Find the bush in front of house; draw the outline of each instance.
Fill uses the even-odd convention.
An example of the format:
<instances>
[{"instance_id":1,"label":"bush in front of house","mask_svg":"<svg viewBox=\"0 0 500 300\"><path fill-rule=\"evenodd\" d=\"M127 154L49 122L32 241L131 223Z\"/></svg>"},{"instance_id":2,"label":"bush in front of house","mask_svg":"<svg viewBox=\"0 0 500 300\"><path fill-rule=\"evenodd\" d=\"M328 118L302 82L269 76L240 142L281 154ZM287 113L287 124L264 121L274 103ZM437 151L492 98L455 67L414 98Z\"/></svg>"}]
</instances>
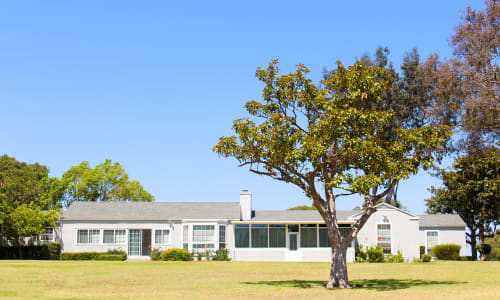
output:
<instances>
[{"instance_id":1,"label":"bush in front of house","mask_svg":"<svg viewBox=\"0 0 500 300\"><path fill-rule=\"evenodd\" d=\"M213 261L229 261L232 259L230 258L229 257L229 250L227 249L220 249L215 251L215 255L212 258Z\"/></svg>"},{"instance_id":2,"label":"bush in front of house","mask_svg":"<svg viewBox=\"0 0 500 300\"><path fill-rule=\"evenodd\" d=\"M97 260L99 256L103 255L107 255L107 253L105 252L65 252L61 254L61 260Z\"/></svg>"},{"instance_id":3,"label":"bush in front of house","mask_svg":"<svg viewBox=\"0 0 500 300\"><path fill-rule=\"evenodd\" d=\"M47 246L48 254L48 258L52 260L58 260L60 259L61 251L61 244L57 242L53 242L45 244Z\"/></svg>"},{"instance_id":4,"label":"bush in front of house","mask_svg":"<svg viewBox=\"0 0 500 300\"><path fill-rule=\"evenodd\" d=\"M492 247L488 244L478 244L477 243L476 248L482 255L487 255L491 253Z\"/></svg>"},{"instance_id":5,"label":"bush in front of house","mask_svg":"<svg viewBox=\"0 0 500 300\"><path fill-rule=\"evenodd\" d=\"M376 247L371 247L367 248L367 253L369 263L382 262L384 261L384 255L383 250L380 245L379 243Z\"/></svg>"},{"instance_id":6,"label":"bush in front of house","mask_svg":"<svg viewBox=\"0 0 500 300\"><path fill-rule=\"evenodd\" d=\"M401 252L401 251L398 250L397 254L388 254L384 259L385 262L394 263L402 263L404 262L404 258Z\"/></svg>"},{"instance_id":7,"label":"bush in front of house","mask_svg":"<svg viewBox=\"0 0 500 300\"><path fill-rule=\"evenodd\" d=\"M424 254L423 254L421 259L423 263L424 262L430 262L432 257L430 256L432 255Z\"/></svg>"},{"instance_id":8,"label":"bush in front of house","mask_svg":"<svg viewBox=\"0 0 500 300\"><path fill-rule=\"evenodd\" d=\"M21 246L20 248L15 246L0 247L0 259L59 259L61 246L60 243L45 243L45 244L34 246Z\"/></svg>"},{"instance_id":9,"label":"bush in front of house","mask_svg":"<svg viewBox=\"0 0 500 300\"><path fill-rule=\"evenodd\" d=\"M157 261L161 260L161 255L162 253L161 248L152 248L150 252L150 257L152 261Z\"/></svg>"},{"instance_id":10,"label":"bush in front of house","mask_svg":"<svg viewBox=\"0 0 500 300\"><path fill-rule=\"evenodd\" d=\"M97 256L97 260L104 261L121 261L123 260L123 256L120 254L104 254Z\"/></svg>"},{"instance_id":11,"label":"bush in front of house","mask_svg":"<svg viewBox=\"0 0 500 300\"><path fill-rule=\"evenodd\" d=\"M161 259L165 261L191 261L192 259L191 255L189 251L182 249L174 248L165 251L161 253Z\"/></svg>"},{"instance_id":12,"label":"bush in front of house","mask_svg":"<svg viewBox=\"0 0 500 300\"><path fill-rule=\"evenodd\" d=\"M114 255L119 255L121 256L121 260L123 261L127 260L128 256L126 252L122 249L112 249L107 251L107 254Z\"/></svg>"},{"instance_id":13,"label":"bush in front of house","mask_svg":"<svg viewBox=\"0 0 500 300\"><path fill-rule=\"evenodd\" d=\"M437 245L432 248L432 252L435 257L441 260L458 260L459 258L459 253L461 246L457 244L440 244L442 245Z\"/></svg>"},{"instance_id":14,"label":"bush in front of house","mask_svg":"<svg viewBox=\"0 0 500 300\"><path fill-rule=\"evenodd\" d=\"M355 258L356 262L366 262L367 260L367 254L364 250L363 252L363 246L359 244L357 244L355 250Z\"/></svg>"}]
</instances>

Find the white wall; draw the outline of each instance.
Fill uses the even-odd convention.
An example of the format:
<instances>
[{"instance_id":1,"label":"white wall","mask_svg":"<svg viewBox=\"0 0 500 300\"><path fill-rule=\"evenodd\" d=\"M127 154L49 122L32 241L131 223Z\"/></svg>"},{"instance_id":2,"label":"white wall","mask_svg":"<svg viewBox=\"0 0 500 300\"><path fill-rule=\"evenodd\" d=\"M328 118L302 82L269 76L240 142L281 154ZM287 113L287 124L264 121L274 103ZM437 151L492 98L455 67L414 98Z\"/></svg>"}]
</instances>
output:
<instances>
[{"instance_id":1,"label":"white wall","mask_svg":"<svg viewBox=\"0 0 500 300\"><path fill-rule=\"evenodd\" d=\"M466 256L467 251L465 227L459 228L430 227L424 227L419 229L419 245L426 246L427 248L426 241L426 231L438 231L438 244L457 244L461 246L460 252L460 256Z\"/></svg>"},{"instance_id":2,"label":"white wall","mask_svg":"<svg viewBox=\"0 0 500 300\"><path fill-rule=\"evenodd\" d=\"M391 224L391 238L392 254L397 254L398 250L401 252L405 259L411 261L414 257L419 258L419 242L420 238L418 217L413 217L407 214L397 210L382 206L381 206L370 217L358 234L357 239L358 243L365 246L375 247L377 244L377 224Z\"/></svg>"},{"instance_id":3,"label":"white wall","mask_svg":"<svg viewBox=\"0 0 500 300\"><path fill-rule=\"evenodd\" d=\"M233 260L238 261L299 261L322 262L331 262L331 248L300 248L295 251L291 251L286 248L235 248L234 253ZM350 247L347 251L347 262L354 262L354 248ZM292 256L291 257L290 252L297 255Z\"/></svg>"}]
</instances>

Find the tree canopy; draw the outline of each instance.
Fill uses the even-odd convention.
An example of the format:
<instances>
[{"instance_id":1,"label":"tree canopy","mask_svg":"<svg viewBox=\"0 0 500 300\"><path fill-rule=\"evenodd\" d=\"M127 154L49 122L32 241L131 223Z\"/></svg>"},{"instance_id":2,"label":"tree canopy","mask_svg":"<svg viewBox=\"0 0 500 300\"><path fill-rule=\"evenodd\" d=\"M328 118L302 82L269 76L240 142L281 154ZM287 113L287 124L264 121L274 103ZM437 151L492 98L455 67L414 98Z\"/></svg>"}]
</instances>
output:
<instances>
[{"instance_id":1,"label":"tree canopy","mask_svg":"<svg viewBox=\"0 0 500 300\"><path fill-rule=\"evenodd\" d=\"M59 185L60 193L62 194L61 199L63 206L67 207L74 201L93 201L97 202L110 201L154 201L154 197L150 193L146 191L138 181L130 180L128 175L122 166L117 162L114 163L108 159L102 163L95 166L95 168L91 168L88 162L84 160L81 164L72 167L62 175Z\"/></svg>"},{"instance_id":2,"label":"tree canopy","mask_svg":"<svg viewBox=\"0 0 500 300\"><path fill-rule=\"evenodd\" d=\"M0 235L8 239L13 240L19 245L22 244L21 237L37 236L43 232L46 227L54 226L58 216L60 209L56 195L53 189L57 179L48 177L48 168L37 163L31 164L17 161L14 157L4 155L0 157Z\"/></svg>"},{"instance_id":3,"label":"tree canopy","mask_svg":"<svg viewBox=\"0 0 500 300\"><path fill-rule=\"evenodd\" d=\"M434 187L430 189L432 193L432 197L426 200L427 210L428 213L456 213L463 219L470 231L467 234L467 241L471 246L474 259L477 257L476 248L476 238L479 238L480 244L484 244L484 233L490 231L491 228L495 228L500 221L500 150L494 147L490 147L480 152L474 152L462 157L457 158L455 162L452 170L440 170L439 175L443 182L443 187L438 188Z\"/></svg>"},{"instance_id":4,"label":"tree canopy","mask_svg":"<svg viewBox=\"0 0 500 300\"><path fill-rule=\"evenodd\" d=\"M420 167L426 169L432 166L437 152L444 150L444 144L451 134L448 126L426 126L410 129L391 127L395 115L394 111L378 109L382 96L393 85L393 79L387 69L358 62L347 68L338 62L337 67L318 87L307 76L309 70L303 65L298 65L295 73L279 75L278 60L273 60L266 69L257 68L256 76L264 85L261 102L249 101L244 105L251 117L234 120L233 125L235 135L221 138L213 150L222 156L236 158L242 166L248 166L251 172L296 185L304 191L327 224L332 250L332 266L328 287L347 287L346 249L372 213L376 211L376 202L389 193L398 181L416 173ZM336 198L360 193L365 197L363 215L355 222L347 236L341 235L336 218Z\"/></svg>"}]
</instances>

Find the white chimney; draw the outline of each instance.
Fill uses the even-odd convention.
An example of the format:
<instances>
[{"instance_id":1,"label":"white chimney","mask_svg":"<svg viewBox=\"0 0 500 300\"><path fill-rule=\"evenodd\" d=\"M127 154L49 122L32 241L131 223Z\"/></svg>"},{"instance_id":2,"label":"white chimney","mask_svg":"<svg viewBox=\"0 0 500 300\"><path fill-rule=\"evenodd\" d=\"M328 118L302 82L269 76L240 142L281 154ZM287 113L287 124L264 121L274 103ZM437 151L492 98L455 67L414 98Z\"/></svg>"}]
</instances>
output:
<instances>
[{"instance_id":1,"label":"white chimney","mask_svg":"<svg viewBox=\"0 0 500 300\"><path fill-rule=\"evenodd\" d=\"M240 194L240 217L242 221L247 221L251 220L252 216L252 193L247 190L242 190Z\"/></svg>"}]
</instances>

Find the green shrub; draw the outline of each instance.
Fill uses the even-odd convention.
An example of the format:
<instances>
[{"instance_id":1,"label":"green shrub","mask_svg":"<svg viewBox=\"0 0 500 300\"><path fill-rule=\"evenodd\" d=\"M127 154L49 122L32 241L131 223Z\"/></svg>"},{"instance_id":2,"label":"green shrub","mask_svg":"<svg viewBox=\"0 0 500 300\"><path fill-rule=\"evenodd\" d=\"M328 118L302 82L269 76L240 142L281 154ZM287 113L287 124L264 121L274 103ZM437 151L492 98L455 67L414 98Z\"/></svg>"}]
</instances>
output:
<instances>
[{"instance_id":1,"label":"green shrub","mask_svg":"<svg viewBox=\"0 0 500 300\"><path fill-rule=\"evenodd\" d=\"M471 256L460 256L460 260L463 261L474 261L473 257Z\"/></svg>"},{"instance_id":2,"label":"green shrub","mask_svg":"<svg viewBox=\"0 0 500 300\"><path fill-rule=\"evenodd\" d=\"M123 260L123 256L120 254L102 254L97 257L97 260L106 261L121 261Z\"/></svg>"},{"instance_id":3,"label":"green shrub","mask_svg":"<svg viewBox=\"0 0 500 300\"><path fill-rule=\"evenodd\" d=\"M107 255L109 253L103 252L65 252L61 254L61 260L97 260L99 256L103 255Z\"/></svg>"},{"instance_id":4,"label":"green shrub","mask_svg":"<svg viewBox=\"0 0 500 300\"><path fill-rule=\"evenodd\" d=\"M121 260L123 261L127 260L128 256L126 252L122 249L112 249L107 251L107 254L114 255L119 255L121 256Z\"/></svg>"},{"instance_id":5,"label":"green shrub","mask_svg":"<svg viewBox=\"0 0 500 300\"><path fill-rule=\"evenodd\" d=\"M161 259L165 261L188 261L192 260L191 256L188 250L174 248L164 251L161 255Z\"/></svg>"},{"instance_id":6,"label":"green shrub","mask_svg":"<svg viewBox=\"0 0 500 300\"><path fill-rule=\"evenodd\" d=\"M494 237L490 238L487 238L485 241L486 244L490 245L491 249L491 252L486 256L488 261L489 260L500 260L500 229L497 229L497 233Z\"/></svg>"},{"instance_id":7,"label":"green shrub","mask_svg":"<svg viewBox=\"0 0 500 300\"><path fill-rule=\"evenodd\" d=\"M212 260L217 261L229 261L232 259L230 258L229 257L229 253L228 249L220 249L215 251L215 255L213 256Z\"/></svg>"},{"instance_id":8,"label":"green shrub","mask_svg":"<svg viewBox=\"0 0 500 300\"><path fill-rule=\"evenodd\" d=\"M422 262L430 262L432 257L430 256L432 255L424 254L422 256Z\"/></svg>"},{"instance_id":9,"label":"green shrub","mask_svg":"<svg viewBox=\"0 0 500 300\"><path fill-rule=\"evenodd\" d=\"M422 258L422 257L425 253L425 246L421 245L419 248L420 252L420 258Z\"/></svg>"},{"instance_id":10,"label":"green shrub","mask_svg":"<svg viewBox=\"0 0 500 300\"><path fill-rule=\"evenodd\" d=\"M46 244L48 251L48 255L49 259L55 260L59 260L60 259L61 251L61 244L56 242L52 242Z\"/></svg>"},{"instance_id":11,"label":"green shrub","mask_svg":"<svg viewBox=\"0 0 500 300\"><path fill-rule=\"evenodd\" d=\"M459 253L461 246L457 244L440 244L442 245L437 245L432 248L432 252L435 257L442 260L458 260L459 258Z\"/></svg>"},{"instance_id":12,"label":"green shrub","mask_svg":"<svg viewBox=\"0 0 500 300\"><path fill-rule=\"evenodd\" d=\"M363 246L359 244L358 244L355 249L355 256L356 262L366 262L367 260L367 253L363 251Z\"/></svg>"},{"instance_id":13,"label":"green shrub","mask_svg":"<svg viewBox=\"0 0 500 300\"><path fill-rule=\"evenodd\" d=\"M490 254L492 249L492 247L488 244L478 244L477 243L476 248L481 254L486 255Z\"/></svg>"},{"instance_id":14,"label":"green shrub","mask_svg":"<svg viewBox=\"0 0 500 300\"><path fill-rule=\"evenodd\" d=\"M373 247L367 248L367 253L369 263L382 262L384 261L384 255L383 250L379 244L374 248Z\"/></svg>"},{"instance_id":15,"label":"green shrub","mask_svg":"<svg viewBox=\"0 0 500 300\"><path fill-rule=\"evenodd\" d=\"M150 257L152 261L157 261L161 260L161 255L162 253L161 248L153 248L150 253Z\"/></svg>"},{"instance_id":16,"label":"green shrub","mask_svg":"<svg viewBox=\"0 0 500 300\"><path fill-rule=\"evenodd\" d=\"M400 263L404 262L404 258L401 252L401 251L398 250L398 253L396 255L390 254L385 257L385 262L394 263Z\"/></svg>"}]
</instances>

